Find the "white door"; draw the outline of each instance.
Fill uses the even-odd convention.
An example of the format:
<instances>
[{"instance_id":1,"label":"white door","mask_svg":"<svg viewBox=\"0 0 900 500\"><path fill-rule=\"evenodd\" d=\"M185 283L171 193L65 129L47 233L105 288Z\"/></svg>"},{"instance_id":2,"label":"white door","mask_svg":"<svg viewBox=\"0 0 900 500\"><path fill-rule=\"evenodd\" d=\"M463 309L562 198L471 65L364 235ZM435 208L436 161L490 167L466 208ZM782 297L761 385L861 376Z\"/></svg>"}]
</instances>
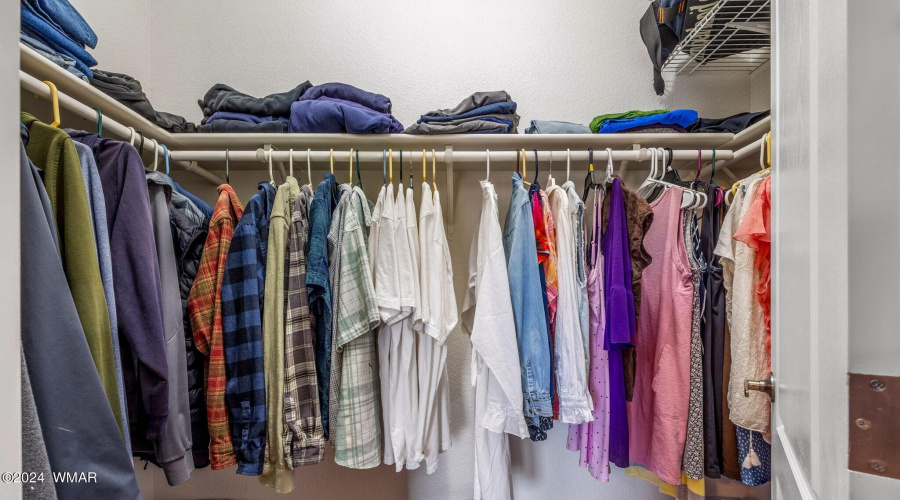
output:
<instances>
[{"instance_id":1,"label":"white door","mask_svg":"<svg viewBox=\"0 0 900 500\"><path fill-rule=\"evenodd\" d=\"M772 413L773 499L843 499L849 496L847 463L848 433L847 347L848 343L848 204L847 181L848 138L847 115L847 0L778 0L774 2L772 80L773 126L773 268L772 368L776 382L776 398Z\"/></svg>"}]
</instances>

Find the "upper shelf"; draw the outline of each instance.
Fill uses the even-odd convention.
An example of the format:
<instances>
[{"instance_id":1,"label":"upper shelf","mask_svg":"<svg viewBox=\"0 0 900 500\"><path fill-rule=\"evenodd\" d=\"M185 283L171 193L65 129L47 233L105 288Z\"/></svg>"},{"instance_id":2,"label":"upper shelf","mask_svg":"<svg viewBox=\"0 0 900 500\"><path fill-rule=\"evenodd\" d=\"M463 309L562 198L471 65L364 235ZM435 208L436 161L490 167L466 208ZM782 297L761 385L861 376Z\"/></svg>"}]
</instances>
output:
<instances>
[{"instance_id":1,"label":"upper shelf","mask_svg":"<svg viewBox=\"0 0 900 500\"><path fill-rule=\"evenodd\" d=\"M52 81L60 91L88 106L100 108L104 117L134 128L146 136L168 146L170 150L224 150L257 149L269 143L280 150L295 149L350 149L374 150L386 148L409 150L433 149L441 150L450 145L457 151L531 149L603 148L628 149L637 143L645 147L669 147L675 149L716 148L721 149L727 144L736 148L760 137L769 128L769 119L763 120L740 134L722 133L680 134L655 134L649 133L529 135L521 134L483 135L476 134L425 136L415 136L403 134L377 135L333 134L174 134L162 129L92 86L79 79L32 50L20 44L21 70L38 79Z\"/></svg>"}]
</instances>

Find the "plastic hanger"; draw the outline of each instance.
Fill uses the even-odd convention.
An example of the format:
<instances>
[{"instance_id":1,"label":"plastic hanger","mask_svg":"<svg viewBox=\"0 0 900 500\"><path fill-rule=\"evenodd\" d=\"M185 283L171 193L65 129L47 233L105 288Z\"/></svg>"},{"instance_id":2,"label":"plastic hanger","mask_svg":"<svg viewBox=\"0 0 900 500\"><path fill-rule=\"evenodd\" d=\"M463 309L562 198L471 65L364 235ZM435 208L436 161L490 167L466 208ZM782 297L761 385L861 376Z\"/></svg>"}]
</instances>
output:
<instances>
[{"instance_id":1,"label":"plastic hanger","mask_svg":"<svg viewBox=\"0 0 900 500\"><path fill-rule=\"evenodd\" d=\"M489 182L490 180L490 150L486 148L486 176L485 181Z\"/></svg>"},{"instance_id":2,"label":"plastic hanger","mask_svg":"<svg viewBox=\"0 0 900 500\"><path fill-rule=\"evenodd\" d=\"M289 149L289 175L290 177L294 177L293 168L293 149Z\"/></svg>"},{"instance_id":3,"label":"plastic hanger","mask_svg":"<svg viewBox=\"0 0 900 500\"><path fill-rule=\"evenodd\" d=\"M230 174L229 176L230 170L229 165L230 161L229 154L230 153L229 149L226 149L225 158L225 168L226 184L230 184Z\"/></svg>"},{"instance_id":4,"label":"plastic hanger","mask_svg":"<svg viewBox=\"0 0 900 500\"><path fill-rule=\"evenodd\" d=\"M567 159L566 178L566 182L569 182L571 163L571 154L570 149L567 149Z\"/></svg>"},{"instance_id":5,"label":"plastic hanger","mask_svg":"<svg viewBox=\"0 0 900 500\"><path fill-rule=\"evenodd\" d=\"M54 121L49 125L53 127L58 127L61 122L60 118L59 105L59 100L57 87L52 82L48 81L43 81L50 89L52 107L53 117Z\"/></svg>"},{"instance_id":6,"label":"plastic hanger","mask_svg":"<svg viewBox=\"0 0 900 500\"><path fill-rule=\"evenodd\" d=\"M388 180L389 184L393 185L392 170L392 149L388 148Z\"/></svg>"},{"instance_id":7,"label":"plastic hanger","mask_svg":"<svg viewBox=\"0 0 900 500\"><path fill-rule=\"evenodd\" d=\"M95 111L97 115L97 133L98 137L102 137L102 124L103 116L101 110L97 107L92 107Z\"/></svg>"},{"instance_id":8,"label":"plastic hanger","mask_svg":"<svg viewBox=\"0 0 900 500\"><path fill-rule=\"evenodd\" d=\"M539 160L538 153L537 149L533 149L535 161L535 174L533 183L538 183L539 181L538 176L539 178Z\"/></svg>"},{"instance_id":9,"label":"plastic hanger","mask_svg":"<svg viewBox=\"0 0 900 500\"><path fill-rule=\"evenodd\" d=\"M586 201L590 189L596 187L597 185L595 181L594 174L593 148L588 148L589 158L589 169L587 174L585 178L582 199L583 202Z\"/></svg>"},{"instance_id":10,"label":"plastic hanger","mask_svg":"<svg viewBox=\"0 0 900 500\"><path fill-rule=\"evenodd\" d=\"M423 184L427 184L426 167L426 156L427 154L425 149L423 149L422 152L422 164Z\"/></svg>"},{"instance_id":11,"label":"plastic hanger","mask_svg":"<svg viewBox=\"0 0 900 500\"><path fill-rule=\"evenodd\" d=\"M522 148L521 151L522 170L521 175L523 184L526 186L530 186L531 184L527 179L527 162L526 153L524 148Z\"/></svg>"},{"instance_id":12,"label":"plastic hanger","mask_svg":"<svg viewBox=\"0 0 900 500\"><path fill-rule=\"evenodd\" d=\"M403 152L401 148L399 158L399 184L402 188L403 174L402 169L403 163L402 159Z\"/></svg>"},{"instance_id":13,"label":"plastic hanger","mask_svg":"<svg viewBox=\"0 0 900 500\"><path fill-rule=\"evenodd\" d=\"M129 126L128 129L130 130L129 143L132 147L134 146L134 142L136 138L136 131L133 127Z\"/></svg>"},{"instance_id":14,"label":"plastic hanger","mask_svg":"<svg viewBox=\"0 0 900 500\"><path fill-rule=\"evenodd\" d=\"M268 167L270 178L270 183L273 187L276 185L274 179L273 171L272 156L272 152L274 152L271 149L267 150Z\"/></svg>"},{"instance_id":15,"label":"plastic hanger","mask_svg":"<svg viewBox=\"0 0 900 500\"><path fill-rule=\"evenodd\" d=\"M156 142L154 148L154 152L153 171L157 171L158 165L158 159L160 146L158 142Z\"/></svg>"},{"instance_id":16,"label":"plastic hanger","mask_svg":"<svg viewBox=\"0 0 900 500\"><path fill-rule=\"evenodd\" d=\"M312 186L311 175L311 150L312 149L308 148L307 153L307 163L308 177L309 185Z\"/></svg>"},{"instance_id":17,"label":"plastic hanger","mask_svg":"<svg viewBox=\"0 0 900 500\"><path fill-rule=\"evenodd\" d=\"M165 164L166 171L165 169L165 172L168 177L170 174L170 167L169 169L170 163L170 155L167 146L163 145L162 146L164 152Z\"/></svg>"},{"instance_id":18,"label":"plastic hanger","mask_svg":"<svg viewBox=\"0 0 900 500\"><path fill-rule=\"evenodd\" d=\"M612 158L613 154L611 148L606 148L607 156L607 160L606 177L603 184L611 184L613 177L613 162Z\"/></svg>"},{"instance_id":19,"label":"plastic hanger","mask_svg":"<svg viewBox=\"0 0 900 500\"><path fill-rule=\"evenodd\" d=\"M438 190L436 183L436 156L435 151L436 150L432 149L432 184L433 190L436 194Z\"/></svg>"},{"instance_id":20,"label":"plastic hanger","mask_svg":"<svg viewBox=\"0 0 900 500\"><path fill-rule=\"evenodd\" d=\"M333 176L334 172L334 152L333 147L330 151L329 159L330 163L330 171Z\"/></svg>"},{"instance_id":21,"label":"plastic hanger","mask_svg":"<svg viewBox=\"0 0 900 500\"><path fill-rule=\"evenodd\" d=\"M383 186L387 186L387 152L384 148L383 151Z\"/></svg>"},{"instance_id":22,"label":"plastic hanger","mask_svg":"<svg viewBox=\"0 0 900 500\"><path fill-rule=\"evenodd\" d=\"M360 170L359 151L360 150L356 150L355 152L356 156L356 160L357 186L361 189L363 189Z\"/></svg>"},{"instance_id":23,"label":"plastic hanger","mask_svg":"<svg viewBox=\"0 0 900 500\"><path fill-rule=\"evenodd\" d=\"M548 187L556 185L555 180L552 174L552 165L553 159L552 150L550 153L550 163L548 169L548 176L547 185Z\"/></svg>"},{"instance_id":24,"label":"plastic hanger","mask_svg":"<svg viewBox=\"0 0 900 500\"><path fill-rule=\"evenodd\" d=\"M353 155L354 149L352 148L350 149L349 166L349 185L353 187Z\"/></svg>"},{"instance_id":25,"label":"plastic hanger","mask_svg":"<svg viewBox=\"0 0 900 500\"><path fill-rule=\"evenodd\" d=\"M413 188L413 162L412 153L410 153L409 158L409 166L408 164L409 172L409 186L412 190Z\"/></svg>"}]
</instances>

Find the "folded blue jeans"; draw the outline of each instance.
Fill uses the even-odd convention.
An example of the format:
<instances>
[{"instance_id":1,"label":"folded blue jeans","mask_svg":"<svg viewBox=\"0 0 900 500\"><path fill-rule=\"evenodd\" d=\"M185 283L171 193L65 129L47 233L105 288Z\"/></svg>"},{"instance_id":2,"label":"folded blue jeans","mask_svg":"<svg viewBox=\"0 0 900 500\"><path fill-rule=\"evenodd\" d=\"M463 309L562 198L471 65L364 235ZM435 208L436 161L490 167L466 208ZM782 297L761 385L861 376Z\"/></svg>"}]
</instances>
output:
<instances>
[{"instance_id":1,"label":"folded blue jeans","mask_svg":"<svg viewBox=\"0 0 900 500\"><path fill-rule=\"evenodd\" d=\"M75 8L66 0L23 0L32 6L36 14L68 36L73 41L91 48L96 48L97 36L90 26Z\"/></svg>"},{"instance_id":2,"label":"folded blue jeans","mask_svg":"<svg viewBox=\"0 0 900 500\"><path fill-rule=\"evenodd\" d=\"M31 36L41 39L49 46L55 50L70 56L75 59L77 67L89 77L93 76L90 67L97 65L97 61L87 52L83 46L71 39L64 33L57 28L49 24L36 14L32 6L24 1L21 11L21 21L22 29Z\"/></svg>"}]
</instances>

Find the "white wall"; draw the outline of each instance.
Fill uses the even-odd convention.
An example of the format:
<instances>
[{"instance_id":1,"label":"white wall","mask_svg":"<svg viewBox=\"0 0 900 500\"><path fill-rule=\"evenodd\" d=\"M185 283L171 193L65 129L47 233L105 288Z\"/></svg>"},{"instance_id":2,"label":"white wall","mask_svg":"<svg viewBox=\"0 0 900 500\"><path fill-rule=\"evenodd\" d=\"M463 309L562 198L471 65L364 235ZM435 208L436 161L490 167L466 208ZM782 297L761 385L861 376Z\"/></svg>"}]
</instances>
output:
<instances>
[{"instance_id":1,"label":"white wall","mask_svg":"<svg viewBox=\"0 0 900 500\"><path fill-rule=\"evenodd\" d=\"M750 109L750 76L701 73L673 83L667 96L659 98L652 91L651 66L638 33L638 20L647 2L609 2L469 1L296 2L260 0L254 2L146 0L127 2L137 10L96 0L72 0L101 37L96 53L102 69L127 72L140 79L156 109L179 113L196 122L202 116L196 102L214 83L225 83L254 96L284 91L307 79L315 83L341 81L392 97L395 116L406 125L430 109L452 106L473 91L506 89L519 104L522 132L530 119L555 119L587 123L597 114L634 109L693 107L704 116L724 116ZM462 499L472 497L472 393L469 383L469 338L459 329L448 339L453 448L442 457L437 473L427 477L423 470L396 474L389 467L354 472L334 465L330 449L323 464L296 471L297 498L411 498ZM517 442L512 446L514 487L516 499L663 498L653 486L615 471L610 484L600 484L577 465L577 454L565 450L566 427L557 425L546 443ZM137 470L145 498L278 498L255 480L226 471L197 470L190 481L176 488L168 487L160 470ZM476 172L458 172L456 180L456 233L450 241L458 300L464 291L471 227L481 204ZM244 203L254 194L262 171L236 171L231 174L233 184ZM176 171L175 178L210 202L215 201L215 188L190 174ZM497 164L492 175L500 197L502 219L509 199L509 171ZM738 492L732 484L710 485L707 493L767 499L767 488ZM366 192L374 199L381 176L365 171ZM139 16L145 24L125 29ZM438 173L439 187L445 190L443 173ZM322 170L312 172L314 179L321 179Z\"/></svg>"},{"instance_id":2,"label":"white wall","mask_svg":"<svg viewBox=\"0 0 900 500\"><path fill-rule=\"evenodd\" d=\"M587 123L596 115L624 110L687 107L698 109L703 116L720 117L750 109L749 75L701 72L670 84L669 96L657 97L653 91L650 61L638 31L638 20L648 3L637 1L595 2L583 0L565 2L457 0L453 2L394 0L376 2L259 0L251 3L238 0L209 1L131 0L124 2L72 0L100 36L96 55L101 69L128 73L141 80L154 106L198 122L202 116L197 100L215 83L224 83L253 96L285 91L308 79L314 84L339 80L392 98L395 116L407 126L428 110L452 106L474 91L505 89L518 102L523 131L531 119L555 119Z\"/></svg>"}]
</instances>

